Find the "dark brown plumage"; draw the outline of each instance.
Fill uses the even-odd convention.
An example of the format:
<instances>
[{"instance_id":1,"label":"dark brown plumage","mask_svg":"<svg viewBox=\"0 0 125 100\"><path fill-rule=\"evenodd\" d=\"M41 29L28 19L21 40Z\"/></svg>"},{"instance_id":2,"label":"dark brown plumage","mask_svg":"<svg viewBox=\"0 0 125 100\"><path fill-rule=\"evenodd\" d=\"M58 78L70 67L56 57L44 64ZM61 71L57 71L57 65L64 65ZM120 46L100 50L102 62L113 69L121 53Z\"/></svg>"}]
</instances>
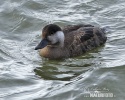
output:
<instances>
[{"instance_id":1,"label":"dark brown plumage","mask_svg":"<svg viewBox=\"0 0 125 100\"><path fill-rule=\"evenodd\" d=\"M53 59L64 58L72 57L81 55L86 52L95 48L105 43L107 39L106 35L105 34L104 29L99 28L92 25L85 25L79 24L81 25L70 25L63 28L62 30L64 34L65 38L64 42L64 46L62 47L58 46L58 42L54 44L51 44L51 43L45 47L41 49L40 50L40 55L44 57ZM46 27L48 26L46 26L43 31L43 38L46 38L47 40L47 36L52 35L50 34L54 34L53 32L51 33L49 28ZM48 25L53 27L56 26L52 24ZM50 30L53 31L53 29ZM48 30L49 32L49 33L47 32ZM47 29L46 31L44 30ZM56 31L55 29L54 31ZM58 31L60 31L59 29Z\"/></svg>"}]
</instances>

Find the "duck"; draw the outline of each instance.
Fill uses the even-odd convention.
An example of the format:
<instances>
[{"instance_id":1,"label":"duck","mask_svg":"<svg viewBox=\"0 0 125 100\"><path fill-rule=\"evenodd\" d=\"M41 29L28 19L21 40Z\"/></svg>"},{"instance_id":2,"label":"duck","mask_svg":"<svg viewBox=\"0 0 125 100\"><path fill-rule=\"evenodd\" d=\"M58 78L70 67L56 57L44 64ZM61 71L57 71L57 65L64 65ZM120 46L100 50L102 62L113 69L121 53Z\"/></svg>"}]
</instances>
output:
<instances>
[{"instance_id":1,"label":"duck","mask_svg":"<svg viewBox=\"0 0 125 100\"><path fill-rule=\"evenodd\" d=\"M106 42L107 38L106 36L106 32L104 28L97 27L90 24L84 24L72 25L68 25L63 28L62 29L59 25L53 24L49 24L45 26L42 31L42 39L39 44L35 47L35 50L39 50L40 57L41 56L45 58L54 59L58 59L69 58L79 56L89 51L102 45Z\"/></svg>"}]
</instances>

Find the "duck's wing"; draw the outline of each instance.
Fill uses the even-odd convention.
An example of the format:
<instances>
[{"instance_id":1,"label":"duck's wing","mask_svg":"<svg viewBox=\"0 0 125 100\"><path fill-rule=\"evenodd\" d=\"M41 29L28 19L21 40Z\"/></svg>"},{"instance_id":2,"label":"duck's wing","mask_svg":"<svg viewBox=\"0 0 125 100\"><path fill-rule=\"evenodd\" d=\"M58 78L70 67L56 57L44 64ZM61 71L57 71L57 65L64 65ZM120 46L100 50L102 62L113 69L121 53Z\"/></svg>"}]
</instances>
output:
<instances>
[{"instance_id":1,"label":"duck's wing","mask_svg":"<svg viewBox=\"0 0 125 100\"><path fill-rule=\"evenodd\" d=\"M79 29L83 28L94 27L94 26L89 24L85 25L83 24L79 24L77 25L70 25L66 26L62 29L64 33L65 37L65 46L68 47L73 43L75 35L77 36L79 33Z\"/></svg>"},{"instance_id":2,"label":"duck's wing","mask_svg":"<svg viewBox=\"0 0 125 100\"><path fill-rule=\"evenodd\" d=\"M86 25L82 24L77 24L79 25L68 25L66 26L62 29L65 34L67 34L71 32L75 31L82 27L95 27L93 25L87 24Z\"/></svg>"},{"instance_id":3,"label":"duck's wing","mask_svg":"<svg viewBox=\"0 0 125 100\"><path fill-rule=\"evenodd\" d=\"M71 32L70 31L70 35L66 38L68 39L69 37L70 44L67 45L70 47L68 47L70 51L70 55L73 56L77 55L76 56L90 50L103 44L106 42L107 38L103 29L96 27L91 26L87 26L85 27L81 27L76 30L75 30ZM71 35L72 32L73 35Z\"/></svg>"}]
</instances>

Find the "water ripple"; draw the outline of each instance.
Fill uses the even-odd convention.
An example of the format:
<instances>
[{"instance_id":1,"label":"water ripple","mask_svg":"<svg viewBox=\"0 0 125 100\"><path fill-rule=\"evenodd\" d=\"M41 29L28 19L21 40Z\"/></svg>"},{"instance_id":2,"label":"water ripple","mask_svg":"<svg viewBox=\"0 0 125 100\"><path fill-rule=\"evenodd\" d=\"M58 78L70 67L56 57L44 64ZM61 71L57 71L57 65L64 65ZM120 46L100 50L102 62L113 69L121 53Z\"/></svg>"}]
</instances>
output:
<instances>
[{"instance_id":1,"label":"water ripple","mask_svg":"<svg viewBox=\"0 0 125 100\"><path fill-rule=\"evenodd\" d=\"M58 1L46 0L23 0L19 1L15 0L6 0L4 1L0 1L0 64L0 100L11 100L63 100L69 99L73 100L90 99L84 96L89 93L94 92L103 93L105 88L115 95L114 100L124 100L125 96L123 95L125 90L124 85L125 80L124 79L125 53L124 55L125 50L124 46L125 42L125 38L124 31L125 27L124 23L125 23L124 13L125 9L125 1L123 0L88 0L71 0L73 1L65 0ZM51 60L45 59L40 57L37 51L34 50L34 48L40 40L41 31L44 26L49 23L56 23L62 27L69 24L85 23L89 23L95 25L103 27L108 27L109 31L107 34L108 39L105 45L89 52L79 57L71 58L63 60ZM97 98L91 98L95 100L99 98ZM96 90L98 89L103 91Z\"/></svg>"}]
</instances>

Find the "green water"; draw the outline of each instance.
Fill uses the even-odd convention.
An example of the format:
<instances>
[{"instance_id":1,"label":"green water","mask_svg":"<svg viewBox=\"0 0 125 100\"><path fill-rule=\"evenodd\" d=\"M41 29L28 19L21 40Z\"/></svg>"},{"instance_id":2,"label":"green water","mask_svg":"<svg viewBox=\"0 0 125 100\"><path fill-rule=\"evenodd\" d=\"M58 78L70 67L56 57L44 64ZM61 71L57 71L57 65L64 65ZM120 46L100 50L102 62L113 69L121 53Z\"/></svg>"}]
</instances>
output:
<instances>
[{"instance_id":1,"label":"green water","mask_svg":"<svg viewBox=\"0 0 125 100\"><path fill-rule=\"evenodd\" d=\"M8 0L1 0L0 3L0 100L124 100L125 98L125 40L125 0L59 0ZM61 60L50 60L40 57L37 51L34 50L35 46L37 45L40 40L41 31L44 26L51 23L55 23L63 27L70 24L87 23L98 26L107 28L107 35L108 39L105 45L78 57ZM99 97L99 95L103 95L105 97Z\"/></svg>"}]
</instances>

